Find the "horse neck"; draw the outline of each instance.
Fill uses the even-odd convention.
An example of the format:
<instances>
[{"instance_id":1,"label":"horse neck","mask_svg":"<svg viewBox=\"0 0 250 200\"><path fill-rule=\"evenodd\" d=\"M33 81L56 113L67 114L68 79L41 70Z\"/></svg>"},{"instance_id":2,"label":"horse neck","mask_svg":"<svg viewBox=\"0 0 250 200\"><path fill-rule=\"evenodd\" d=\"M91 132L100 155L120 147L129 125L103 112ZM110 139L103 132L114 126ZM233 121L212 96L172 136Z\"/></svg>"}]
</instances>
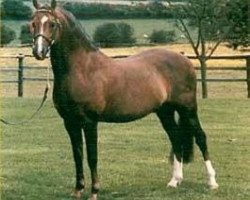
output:
<instances>
[{"instance_id":1,"label":"horse neck","mask_svg":"<svg viewBox=\"0 0 250 200\"><path fill-rule=\"evenodd\" d=\"M86 38L84 38L83 34L82 36L78 30L71 29L69 28L65 28L65 26L63 26L61 32L60 40L55 42L52 46L51 49L51 61L55 77L58 73L59 75L67 73L70 67L69 58L72 54L79 49L83 49L85 52L94 50Z\"/></svg>"},{"instance_id":2,"label":"horse neck","mask_svg":"<svg viewBox=\"0 0 250 200\"><path fill-rule=\"evenodd\" d=\"M77 66L79 70L80 67L82 72L87 76L89 73L93 73L101 68L105 68L109 66L102 64L104 63L108 63L112 62L112 58L110 58L98 50L91 48L86 48L85 46L73 45L71 46L67 45L66 46L64 42L57 42L52 46L51 51L51 59L52 67L55 79L55 80L59 80L59 81L66 77L69 73L71 71L75 70L74 67L76 67L77 60L89 61L87 62L90 63L95 63L93 64ZM105 60L107 62L102 62ZM76 63L71 63L74 62Z\"/></svg>"},{"instance_id":3,"label":"horse neck","mask_svg":"<svg viewBox=\"0 0 250 200\"><path fill-rule=\"evenodd\" d=\"M67 51L72 51L80 47L90 51L94 50L98 50L97 49L90 40L88 36L85 31L81 25L70 12L68 12L60 8L57 14L61 20L60 20L62 24L61 35L61 43L65 43L63 45L66 49L67 47Z\"/></svg>"},{"instance_id":4,"label":"horse neck","mask_svg":"<svg viewBox=\"0 0 250 200\"><path fill-rule=\"evenodd\" d=\"M63 48L62 50L62 44L60 43L56 43L52 45L50 53L50 57L52 66L52 68L54 75L55 81L59 80L68 73L69 69L67 59L67 55L63 52L65 52Z\"/></svg>"},{"instance_id":5,"label":"horse neck","mask_svg":"<svg viewBox=\"0 0 250 200\"><path fill-rule=\"evenodd\" d=\"M110 59L99 51L97 47L94 46L81 26L75 19L73 15L64 10L60 10L57 14L60 16L62 25L61 29L60 40L54 43L51 49L51 60L54 73L54 76L60 79L63 74L66 75L75 65L69 62L75 62L75 60L71 61L74 55L81 55L80 59L87 60L91 59L96 61L100 59L101 60L106 59L104 60ZM95 67L96 68L103 67L100 65L92 65L91 69L87 69L87 66L81 66L83 70L89 70L93 71Z\"/></svg>"},{"instance_id":6,"label":"horse neck","mask_svg":"<svg viewBox=\"0 0 250 200\"><path fill-rule=\"evenodd\" d=\"M79 30L72 28L73 29L65 30L63 32L61 38L60 45L63 49L65 51L70 53L80 48L84 49L87 51L94 51L98 49L91 43L91 42L85 34L84 34Z\"/></svg>"}]
</instances>

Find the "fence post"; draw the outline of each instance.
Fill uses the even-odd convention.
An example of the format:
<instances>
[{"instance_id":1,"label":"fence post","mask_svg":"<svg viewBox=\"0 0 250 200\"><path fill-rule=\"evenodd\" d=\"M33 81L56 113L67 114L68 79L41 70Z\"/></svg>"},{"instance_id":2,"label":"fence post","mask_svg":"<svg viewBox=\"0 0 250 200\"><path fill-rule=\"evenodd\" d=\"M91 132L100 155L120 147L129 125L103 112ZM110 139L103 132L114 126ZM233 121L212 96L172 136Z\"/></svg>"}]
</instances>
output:
<instances>
[{"instance_id":1,"label":"fence post","mask_svg":"<svg viewBox=\"0 0 250 200\"><path fill-rule=\"evenodd\" d=\"M246 59L246 71L247 75L246 73L247 77L246 76L247 79L247 88L248 98L250 98L250 56L247 56Z\"/></svg>"},{"instance_id":2,"label":"fence post","mask_svg":"<svg viewBox=\"0 0 250 200\"><path fill-rule=\"evenodd\" d=\"M201 72L201 78L202 94L202 98L204 99L208 98L207 80L207 67L206 58L202 56L203 57L199 58L200 65L201 69L200 68Z\"/></svg>"},{"instance_id":3,"label":"fence post","mask_svg":"<svg viewBox=\"0 0 250 200\"><path fill-rule=\"evenodd\" d=\"M18 97L23 97L23 71L24 67L23 63L24 59L24 55L22 54L20 54L17 56L18 60Z\"/></svg>"}]
</instances>

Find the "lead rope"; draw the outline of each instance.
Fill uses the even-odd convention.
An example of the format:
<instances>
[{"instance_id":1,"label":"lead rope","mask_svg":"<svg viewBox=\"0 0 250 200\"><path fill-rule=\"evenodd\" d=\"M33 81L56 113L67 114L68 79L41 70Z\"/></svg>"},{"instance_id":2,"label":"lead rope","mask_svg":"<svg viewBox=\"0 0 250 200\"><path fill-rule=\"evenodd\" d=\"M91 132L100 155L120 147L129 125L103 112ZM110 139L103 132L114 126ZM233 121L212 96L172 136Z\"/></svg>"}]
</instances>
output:
<instances>
[{"instance_id":1,"label":"lead rope","mask_svg":"<svg viewBox=\"0 0 250 200\"><path fill-rule=\"evenodd\" d=\"M48 64L47 71L47 81L42 100L39 106L33 114L26 120L25 120L18 122L14 122L8 121L2 118L0 118L0 121L5 124L8 125L21 125L29 123L39 112L42 108L46 100L47 100L48 92L50 88L50 67Z\"/></svg>"},{"instance_id":2,"label":"lead rope","mask_svg":"<svg viewBox=\"0 0 250 200\"><path fill-rule=\"evenodd\" d=\"M47 71L47 81L46 88L48 88L48 90L49 90L51 86L50 85L50 67L48 64ZM47 94L46 93L46 95L47 95Z\"/></svg>"}]
</instances>

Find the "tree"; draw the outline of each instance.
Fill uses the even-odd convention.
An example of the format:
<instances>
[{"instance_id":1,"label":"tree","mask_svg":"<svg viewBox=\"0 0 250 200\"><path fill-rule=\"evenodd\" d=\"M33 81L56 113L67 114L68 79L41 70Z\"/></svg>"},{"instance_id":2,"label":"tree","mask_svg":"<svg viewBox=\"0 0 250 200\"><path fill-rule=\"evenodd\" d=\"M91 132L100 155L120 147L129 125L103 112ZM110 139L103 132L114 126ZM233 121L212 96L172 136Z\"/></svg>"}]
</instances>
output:
<instances>
[{"instance_id":1,"label":"tree","mask_svg":"<svg viewBox=\"0 0 250 200\"><path fill-rule=\"evenodd\" d=\"M24 19L29 19L32 14L32 11L30 7L25 5L23 2L24 1L16 0L3 0L1 4L1 17L4 18L10 18L19 20Z\"/></svg>"},{"instance_id":2,"label":"tree","mask_svg":"<svg viewBox=\"0 0 250 200\"><path fill-rule=\"evenodd\" d=\"M14 31L7 26L6 26L2 24L0 26L1 39L0 44L1 42L1 46L8 44L15 39L16 35Z\"/></svg>"},{"instance_id":3,"label":"tree","mask_svg":"<svg viewBox=\"0 0 250 200\"><path fill-rule=\"evenodd\" d=\"M32 42L33 37L32 36L29 29L29 25L27 24L22 26L21 27L21 31L19 39L21 40L21 44L31 44Z\"/></svg>"},{"instance_id":4,"label":"tree","mask_svg":"<svg viewBox=\"0 0 250 200\"><path fill-rule=\"evenodd\" d=\"M206 70L207 66L207 61L212 55L215 51L221 42L224 41L232 29L233 25L229 22L227 18L228 14L227 0L187 0L185 4L179 5L175 10L174 8L177 22L177 26L183 33L191 45L193 50L197 57L200 63L201 68L202 90L202 97L207 98ZM197 32L197 37L190 34L189 26L190 24L192 28L196 28ZM168 0L169 5L173 7L172 1Z\"/></svg>"},{"instance_id":5,"label":"tree","mask_svg":"<svg viewBox=\"0 0 250 200\"><path fill-rule=\"evenodd\" d=\"M134 44L136 40L135 39L133 36L134 31L132 27L129 25L125 23L108 23L101 25L96 28L95 32L93 37L95 42L96 43L100 44L101 47L111 47L126 46L130 46Z\"/></svg>"},{"instance_id":6,"label":"tree","mask_svg":"<svg viewBox=\"0 0 250 200\"><path fill-rule=\"evenodd\" d=\"M173 42L175 41L175 32L173 31L158 30L157 32L157 30L153 30L152 34L149 37L150 44L151 43L156 43L161 44Z\"/></svg>"}]
</instances>

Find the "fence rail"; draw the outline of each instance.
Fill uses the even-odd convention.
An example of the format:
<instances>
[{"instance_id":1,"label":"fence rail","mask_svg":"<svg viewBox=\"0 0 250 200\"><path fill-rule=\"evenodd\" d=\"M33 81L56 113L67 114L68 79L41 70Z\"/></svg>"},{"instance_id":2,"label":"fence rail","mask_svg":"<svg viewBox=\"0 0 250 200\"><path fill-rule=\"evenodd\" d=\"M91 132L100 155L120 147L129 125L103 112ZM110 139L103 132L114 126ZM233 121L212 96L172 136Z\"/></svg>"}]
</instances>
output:
<instances>
[{"instance_id":1,"label":"fence rail","mask_svg":"<svg viewBox=\"0 0 250 200\"><path fill-rule=\"evenodd\" d=\"M26 55L20 54L19 55L13 56L0 56L0 59L17 59L17 64L16 68L12 67L8 67L0 68L0 72L2 73L17 72L17 80L0 80L0 83L14 83L18 85L17 94L18 97L23 97L23 96L24 90L23 92L24 81L47 81L47 78L42 78L24 77L24 70L44 70L48 68L49 67L42 66L38 67L30 66L25 66L24 63L24 59L28 57L34 57L30 55ZM245 60L246 62L245 67L225 67L207 68L208 71L218 71L216 70L225 71L246 71L246 78L206 78L205 80L198 78L197 81L206 82L246 82L247 86L247 94L249 99L250 97L250 55L215 55L217 56L212 56L208 59L211 60ZM197 59L197 57L193 55L184 55L190 59L198 60ZM128 57L127 55L124 55L120 56L113 56L113 58L123 58ZM202 69L199 67L195 67L195 68L198 72ZM49 81L53 81L53 79L49 77Z\"/></svg>"}]
</instances>

